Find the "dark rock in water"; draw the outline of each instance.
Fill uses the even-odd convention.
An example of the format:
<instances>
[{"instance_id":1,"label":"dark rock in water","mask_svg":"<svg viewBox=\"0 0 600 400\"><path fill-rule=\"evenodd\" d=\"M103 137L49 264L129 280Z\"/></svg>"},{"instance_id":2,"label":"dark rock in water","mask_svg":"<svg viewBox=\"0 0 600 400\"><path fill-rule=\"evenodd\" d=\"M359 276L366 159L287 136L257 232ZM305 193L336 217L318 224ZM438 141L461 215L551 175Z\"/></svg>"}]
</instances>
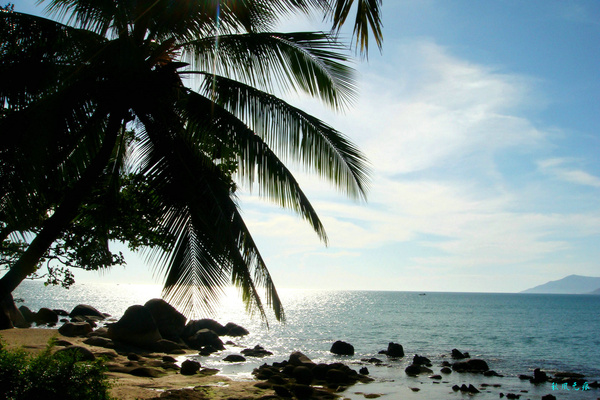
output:
<instances>
[{"instance_id":1,"label":"dark rock in water","mask_svg":"<svg viewBox=\"0 0 600 400\"><path fill-rule=\"evenodd\" d=\"M369 371L367 367L362 367L359 371L360 374L365 375L369 375Z\"/></svg>"},{"instance_id":2,"label":"dark rock in water","mask_svg":"<svg viewBox=\"0 0 600 400\"><path fill-rule=\"evenodd\" d=\"M301 365L302 366L297 366L293 368L292 375L296 380L297 383L304 385L310 385L314 379L311 371L308 367Z\"/></svg>"},{"instance_id":3,"label":"dark rock in water","mask_svg":"<svg viewBox=\"0 0 600 400\"><path fill-rule=\"evenodd\" d=\"M572 372L558 372L553 375L557 378L583 378L586 376L581 374Z\"/></svg>"},{"instance_id":4,"label":"dark rock in water","mask_svg":"<svg viewBox=\"0 0 600 400\"><path fill-rule=\"evenodd\" d=\"M349 356L354 355L354 347L350 344L346 342L341 341L338 341L334 342L330 350L331 353L338 355L347 355Z\"/></svg>"},{"instance_id":5,"label":"dark rock in water","mask_svg":"<svg viewBox=\"0 0 600 400\"><path fill-rule=\"evenodd\" d=\"M162 361L166 363L176 363L177 361L174 357L167 355L166 355L162 357Z\"/></svg>"},{"instance_id":6,"label":"dark rock in water","mask_svg":"<svg viewBox=\"0 0 600 400\"><path fill-rule=\"evenodd\" d=\"M348 376L345 371L343 371L339 369L332 368L327 371L326 376L326 381L329 383L342 384L346 384L350 381Z\"/></svg>"},{"instance_id":7,"label":"dark rock in water","mask_svg":"<svg viewBox=\"0 0 600 400\"><path fill-rule=\"evenodd\" d=\"M292 353L291 354L288 361L289 364L296 366L304 365L305 366L314 366L315 364L311 359L302 353L298 351Z\"/></svg>"},{"instance_id":8,"label":"dark rock in water","mask_svg":"<svg viewBox=\"0 0 600 400\"><path fill-rule=\"evenodd\" d=\"M478 359L471 359L467 361L457 362L452 365L452 370L459 372L484 372L490 369L487 364L484 360Z\"/></svg>"},{"instance_id":9,"label":"dark rock in water","mask_svg":"<svg viewBox=\"0 0 600 400\"><path fill-rule=\"evenodd\" d=\"M455 384L455 385L452 386L452 390L456 392L460 390L460 387L459 386Z\"/></svg>"},{"instance_id":10,"label":"dark rock in water","mask_svg":"<svg viewBox=\"0 0 600 400\"><path fill-rule=\"evenodd\" d=\"M538 368L534 369L534 373L533 377L530 381L535 384L547 382L549 378L548 377L546 373L542 371Z\"/></svg>"},{"instance_id":11,"label":"dark rock in water","mask_svg":"<svg viewBox=\"0 0 600 400\"><path fill-rule=\"evenodd\" d=\"M54 323L54 324L58 322L58 316L55 312L48 308L42 308L37 312L36 317L36 321L34 321L38 324L49 324Z\"/></svg>"},{"instance_id":12,"label":"dark rock in water","mask_svg":"<svg viewBox=\"0 0 600 400\"><path fill-rule=\"evenodd\" d=\"M521 374L517 377L521 380L529 380L533 379L533 377L528 375Z\"/></svg>"},{"instance_id":13,"label":"dark rock in water","mask_svg":"<svg viewBox=\"0 0 600 400\"><path fill-rule=\"evenodd\" d=\"M221 351L210 345L206 346L204 346L200 349L199 350L199 354L203 356L207 356L217 352L219 351Z\"/></svg>"},{"instance_id":14,"label":"dark rock in water","mask_svg":"<svg viewBox=\"0 0 600 400\"><path fill-rule=\"evenodd\" d=\"M497 373L497 372L493 370L490 370L483 372L483 375L487 377L493 377L491 376L499 377L503 377L503 375Z\"/></svg>"},{"instance_id":15,"label":"dark rock in water","mask_svg":"<svg viewBox=\"0 0 600 400\"><path fill-rule=\"evenodd\" d=\"M225 348L222 342L217 333L211 330L207 329L201 329L192 336L187 338L186 342L191 348L196 349L200 349L206 346L210 346L215 349L220 350L224 350Z\"/></svg>"},{"instance_id":16,"label":"dark rock in water","mask_svg":"<svg viewBox=\"0 0 600 400\"><path fill-rule=\"evenodd\" d=\"M415 355L413 358L413 364L418 365L423 365L430 366L432 365L430 360L426 357L415 354Z\"/></svg>"},{"instance_id":17,"label":"dark rock in water","mask_svg":"<svg viewBox=\"0 0 600 400\"><path fill-rule=\"evenodd\" d=\"M60 309L54 309L51 311L53 311L59 316L69 316L69 313L67 311Z\"/></svg>"},{"instance_id":18,"label":"dark rock in water","mask_svg":"<svg viewBox=\"0 0 600 400\"><path fill-rule=\"evenodd\" d=\"M468 353L463 353L457 349L452 349L451 354L452 358L456 359L460 359L469 358L469 357Z\"/></svg>"},{"instance_id":19,"label":"dark rock in water","mask_svg":"<svg viewBox=\"0 0 600 400\"><path fill-rule=\"evenodd\" d=\"M187 318L168 303L162 299L151 299L144 304L144 307L149 310L157 326L162 338L176 342L178 341L186 325Z\"/></svg>"},{"instance_id":20,"label":"dark rock in water","mask_svg":"<svg viewBox=\"0 0 600 400\"><path fill-rule=\"evenodd\" d=\"M216 321L212 319L201 319L199 320L190 320L186 325L181 335L184 340L188 337L192 336L198 331L204 329L208 329L216 333L220 336L227 334L227 329L223 325Z\"/></svg>"},{"instance_id":21,"label":"dark rock in water","mask_svg":"<svg viewBox=\"0 0 600 400\"><path fill-rule=\"evenodd\" d=\"M402 345L397 343L391 342L388 345L387 351L384 353L389 357L395 358L402 357L405 355Z\"/></svg>"},{"instance_id":22,"label":"dark rock in water","mask_svg":"<svg viewBox=\"0 0 600 400\"><path fill-rule=\"evenodd\" d=\"M201 366L199 362L191 360L184 360L181 365L180 374L185 375L192 375L196 374L199 370Z\"/></svg>"},{"instance_id":23,"label":"dark rock in water","mask_svg":"<svg viewBox=\"0 0 600 400\"><path fill-rule=\"evenodd\" d=\"M273 354L272 352L265 350L262 346L258 345L257 344L254 348L250 349L245 349L241 352L244 356L251 357L263 357L268 356Z\"/></svg>"},{"instance_id":24,"label":"dark rock in water","mask_svg":"<svg viewBox=\"0 0 600 400\"><path fill-rule=\"evenodd\" d=\"M448 367L445 367L441 368L440 372L446 374L450 374L452 371L452 369Z\"/></svg>"},{"instance_id":25,"label":"dark rock in water","mask_svg":"<svg viewBox=\"0 0 600 400\"><path fill-rule=\"evenodd\" d=\"M421 372L421 367L418 365L412 364L405 368L405 373L408 375L412 376L416 376L420 374Z\"/></svg>"},{"instance_id":26,"label":"dark rock in water","mask_svg":"<svg viewBox=\"0 0 600 400\"><path fill-rule=\"evenodd\" d=\"M229 336L238 337L245 336L249 334L249 331L243 327L232 322L228 322L224 327L226 331L225 335Z\"/></svg>"},{"instance_id":27,"label":"dark rock in water","mask_svg":"<svg viewBox=\"0 0 600 400\"><path fill-rule=\"evenodd\" d=\"M480 391L471 384L469 384L467 391L470 393L476 394L474 393L480 393Z\"/></svg>"},{"instance_id":28,"label":"dark rock in water","mask_svg":"<svg viewBox=\"0 0 600 400\"><path fill-rule=\"evenodd\" d=\"M152 345L162 338L150 311L146 308L140 305L129 306L119 321L108 326L108 336L113 340L130 344L141 347L148 347Z\"/></svg>"},{"instance_id":29,"label":"dark rock in water","mask_svg":"<svg viewBox=\"0 0 600 400\"><path fill-rule=\"evenodd\" d=\"M240 355L231 354L231 355L226 356L223 360L223 361L228 362L245 362L246 360L246 358Z\"/></svg>"},{"instance_id":30,"label":"dark rock in water","mask_svg":"<svg viewBox=\"0 0 600 400\"><path fill-rule=\"evenodd\" d=\"M361 361L374 364L381 364L382 362L382 360L375 358L368 358L370 359L365 358L363 359L361 359Z\"/></svg>"},{"instance_id":31,"label":"dark rock in water","mask_svg":"<svg viewBox=\"0 0 600 400\"><path fill-rule=\"evenodd\" d=\"M71 337L81 336L85 336L93 331L91 325L86 322L68 322L61 326L58 330L59 333L64 336Z\"/></svg>"},{"instance_id":32,"label":"dark rock in water","mask_svg":"<svg viewBox=\"0 0 600 400\"><path fill-rule=\"evenodd\" d=\"M506 396L507 399L519 399L521 395L512 393L507 393Z\"/></svg>"},{"instance_id":33,"label":"dark rock in water","mask_svg":"<svg viewBox=\"0 0 600 400\"><path fill-rule=\"evenodd\" d=\"M68 315L72 318L78 316L92 316L97 317L103 320L105 319L105 316L95 308L89 305L80 304L75 307Z\"/></svg>"},{"instance_id":34,"label":"dark rock in water","mask_svg":"<svg viewBox=\"0 0 600 400\"><path fill-rule=\"evenodd\" d=\"M85 347L77 346L67 346L56 351L55 354L68 354L73 357L78 361L94 361L95 357L93 353Z\"/></svg>"},{"instance_id":35,"label":"dark rock in water","mask_svg":"<svg viewBox=\"0 0 600 400\"><path fill-rule=\"evenodd\" d=\"M543 396L542 396L541 400L557 400L557 399L554 395L550 394L547 395Z\"/></svg>"},{"instance_id":36,"label":"dark rock in water","mask_svg":"<svg viewBox=\"0 0 600 400\"><path fill-rule=\"evenodd\" d=\"M442 376L437 374L435 375L433 375L429 376L430 379L439 380L443 379L442 378Z\"/></svg>"}]
</instances>

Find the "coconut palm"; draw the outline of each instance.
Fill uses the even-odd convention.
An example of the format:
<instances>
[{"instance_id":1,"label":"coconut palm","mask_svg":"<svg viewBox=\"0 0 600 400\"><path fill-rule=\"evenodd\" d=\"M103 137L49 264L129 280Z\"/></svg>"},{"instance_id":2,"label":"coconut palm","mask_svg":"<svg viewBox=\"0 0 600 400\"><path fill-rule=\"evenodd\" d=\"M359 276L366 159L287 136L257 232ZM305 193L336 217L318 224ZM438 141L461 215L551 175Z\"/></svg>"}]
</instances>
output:
<instances>
[{"instance_id":1,"label":"coconut palm","mask_svg":"<svg viewBox=\"0 0 600 400\"><path fill-rule=\"evenodd\" d=\"M336 109L344 108L353 98L355 86L343 47L332 35L318 32L278 33L271 30L278 17L291 11L308 12L311 8L328 6L326 2L315 0L240 1L167 1L51 0L47 9L68 24L14 12L0 12L0 73L5 77L0 84L1 215L3 235L40 228L24 253L0 281L0 298L12 292L26 276L34 272L38 262L59 235L90 216L90 199L103 204L100 220L112 221L97 229L109 229L114 220L112 204L126 174L137 174L148 183L140 194L160 216L158 229L166 233L171 251L156 248L148 254L165 276L164 296L184 310L211 306L226 285L235 284L248 308L266 316L258 289L262 287L277 319L283 319L283 308L265 264L238 210L235 193L236 184L258 185L260 195L303 216L323 241L328 241L321 221L284 162L295 161L330 181L351 198L365 198L367 172L364 158L355 146L332 127L271 94L278 90L304 91ZM342 24L348 11L343 7L331 17Z\"/></svg>"}]
</instances>

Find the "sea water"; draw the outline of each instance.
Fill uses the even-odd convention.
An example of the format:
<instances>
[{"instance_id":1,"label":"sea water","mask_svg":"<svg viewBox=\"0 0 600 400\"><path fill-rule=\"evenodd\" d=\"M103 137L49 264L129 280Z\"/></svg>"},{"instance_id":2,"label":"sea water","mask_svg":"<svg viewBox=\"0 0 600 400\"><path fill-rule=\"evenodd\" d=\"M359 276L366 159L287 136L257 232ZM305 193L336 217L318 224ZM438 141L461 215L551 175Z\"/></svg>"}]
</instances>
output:
<instances>
[{"instance_id":1,"label":"sea water","mask_svg":"<svg viewBox=\"0 0 600 400\"><path fill-rule=\"evenodd\" d=\"M448 389L453 383L464 384L465 374L451 373L437 389L428 377L410 378L403 373L415 353L432 359L434 373L439 373L439 364L445 360L452 361L449 355L453 348L469 352L472 357L485 359L492 370L506 376L502 378L489 378L468 374L467 384L498 383L502 387L488 393L489 398L498 398L498 392L524 392L522 398L537 398L550 393L561 399L595 399L600 396L596 388L586 392L575 391L573 387L552 387L548 384L534 385L518 380L518 374L531 374L535 367L549 372L566 371L582 373L590 383L600 379L600 296L531 294L350 291L283 290L279 293L285 306L286 322L282 324L270 318L267 325L260 317L248 315L235 292L228 292L213 315L202 315L223 323L234 322L247 328L251 334L242 338L232 338L236 345L226 346L228 350L206 357L196 357L204 367L220 368L222 374L237 379L250 379L252 369L262 364L287 359L292 351L301 351L316 362L344 362L356 369L361 368L361 359L375 357L385 362L382 366L366 365L376 382L351 388L344 396L354 399L365 398L355 392L383 393L394 398L429 398L442 394L448 398L461 398L461 394ZM127 307L160 296L160 287L156 285L81 283L68 290L56 287L45 287L38 282L24 282L14 293L15 298L23 298L23 304L35 311L41 307L60 308L69 311L77 304L89 304L116 317L121 316ZM242 349L260 345L274 354L264 359L249 359L246 363L232 364L221 361L228 354L239 354ZM352 344L357 352L353 357L335 356L328 351L335 340L342 340ZM403 344L406 356L398 360L389 360L378 352L387 348L389 341ZM411 391L411 386L423 389L418 395Z\"/></svg>"}]
</instances>

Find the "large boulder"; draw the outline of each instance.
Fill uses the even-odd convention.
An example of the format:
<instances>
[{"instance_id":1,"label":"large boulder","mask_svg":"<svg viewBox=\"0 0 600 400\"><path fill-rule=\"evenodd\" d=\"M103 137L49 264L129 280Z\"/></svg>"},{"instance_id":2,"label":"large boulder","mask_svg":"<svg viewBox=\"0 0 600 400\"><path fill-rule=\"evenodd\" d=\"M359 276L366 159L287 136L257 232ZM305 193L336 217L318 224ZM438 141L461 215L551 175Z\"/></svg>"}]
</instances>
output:
<instances>
[{"instance_id":1,"label":"large boulder","mask_svg":"<svg viewBox=\"0 0 600 400\"><path fill-rule=\"evenodd\" d=\"M192 336L187 338L186 342L191 348L199 350L203 347L210 346L218 350L224 350L225 348L222 342L217 333L211 330L207 329L201 329Z\"/></svg>"},{"instance_id":2,"label":"large boulder","mask_svg":"<svg viewBox=\"0 0 600 400\"><path fill-rule=\"evenodd\" d=\"M37 312L36 317L36 323L39 324L56 324L58 321L58 315L52 310L48 308L42 308Z\"/></svg>"},{"instance_id":3,"label":"large boulder","mask_svg":"<svg viewBox=\"0 0 600 400\"><path fill-rule=\"evenodd\" d=\"M216 321L211 319L201 319L199 320L190 320L186 325L181 335L181 337L185 339L194 335L198 331L204 329L208 329L216 333L220 336L227 334L227 329L223 325Z\"/></svg>"},{"instance_id":4,"label":"large boulder","mask_svg":"<svg viewBox=\"0 0 600 400\"><path fill-rule=\"evenodd\" d=\"M163 339L154 320L149 310L143 306L139 305L135 305L129 307L119 321L108 326L108 336L113 340L141 347L152 347L157 341Z\"/></svg>"},{"instance_id":5,"label":"large boulder","mask_svg":"<svg viewBox=\"0 0 600 400\"><path fill-rule=\"evenodd\" d=\"M334 342L330 350L331 353L338 355L354 355L354 347L350 344L346 342L341 341L338 341Z\"/></svg>"},{"instance_id":6,"label":"large boulder","mask_svg":"<svg viewBox=\"0 0 600 400\"><path fill-rule=\"evenodd\" d=\"M289 358L288 363L295 366L308 366L312 367L316 364L308 357L301 352L297 351L292 353L291 354Z\"/></svg>"},{"instance_id":7,"label":"large boulder","mask_svg":"<svg viewBox=\"0 0 600 400\"><path fill-rule=\"evenodd\" d=\"M26 328L30 326L16 306L13 299L12 294L9 294L0 300L0 329L10 329L16 327L22 328Z\"/></svg>"},{"instance_id":8,"label":"large boulder","mask_svg":"<svg viewBox=\"0 0 600 400\"><path fill-rule=\"evenodd\" d=\"M400 344L392 342L391 341L388 345L387 351L384 353L389 357L396 358L405 356L404 355L403 346Z\"/></svg>"},{"instance_id":9,"label":"large boulder","mask_svg":"<svg viewBox=\"0 0 600 400\"><path fill-rule=\"evenodd\" d=\"M162 337L165 339L177 342L183 332L186 325L187 318L168 303L162 299L152 299L145 303L144 307L149 310L157 326Z\"/></svg>"},{"instance_id":10,"label":"large boulder","mask_svg":"<svg viewBox=\"0 0 600 400\"><path fill-rule=\"evenodd\" d=\"M68 315L72 318L77 316L92 317L96 317L104 321L105 316L95 308L89 305L81 304L75 307Z\"/></svg>"},{"instance_id":11,"label":"large boulder","mask_svg":"<svg viewBox=\"0 0 600 400\"><path fill-rule=\"evenodd\" d=\"M243 327L232 322L228 322L225 326L226 333L224 335L237 337L244 336L249 334L249 331Z\"/></svg>"}]
</instances>

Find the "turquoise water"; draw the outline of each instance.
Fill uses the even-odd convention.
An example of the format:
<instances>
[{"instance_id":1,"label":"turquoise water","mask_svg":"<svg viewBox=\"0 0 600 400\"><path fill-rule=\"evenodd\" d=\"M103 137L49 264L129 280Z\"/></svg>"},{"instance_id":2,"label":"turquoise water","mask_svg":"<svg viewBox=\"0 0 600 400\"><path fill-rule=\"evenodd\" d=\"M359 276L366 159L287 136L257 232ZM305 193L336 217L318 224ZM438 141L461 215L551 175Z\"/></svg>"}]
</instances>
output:
<instances>
[{"instance_id":1,"label":"turquoise water","mask_svg":"<svg viewBox=\"0 0 600 400\"><path fill-rule=\"evenodd\" d=\"M413 381L403 373L415 353L431 358L436 374L440 362L449 357L450 350L455 348L487 361L491 369L507 377L503 378L485 378L469 375L467 383L501 383L505 391L528 391L522 398L539 398L544 394L553 393L559 398L595 399L600 396L596 389L586 393L551 390L550 384L535 386L515 378L520 374L531 374L533 369L539 367L547 371L571 371L585 374L590 382L600 379L600 296L577 295L500 294L478 293L430 293L354 291L318 291L282 290L281 295L286 309L287 321L284 325L271 320L269 330L261 320L247 315L234 292L223 300L217 315L209 316L224 324L231 321L241 324L252 332L249 336L235 340L238 346L230 346L224 353L198 358L203 365L220 368L223 374L240 379L249 378L251 370L262 363L285 360L292 351L300 350L317 362L340 361L356 365L362 358L379 357L389 365L380 367L368 366L377 382L365 386L364 390L411 398L410 385L421 385L420 399L429 389L431 396L462 397L447 388L466 376L452 373L446 385L433 385L425 376ZM71 289L46 288L35 282L25 282L14 295L25 300L24 304L35 310L43 306L69 310L79 303L85 303L118 317L129 305L140 304L160 294L159 286L92 284L78 285ZM275 353L272 357L231 365L220 361L226 354L239 353L244 347L253 347L258 344ZM408 357L391 363L376 353L386 347L390 340L402 344ZM343 340L355 345L355 357L337 357L328 352L335 340ZM498 398L497 390L488 393L489 398ZM349 393L350 398L365 398Z\"/></svg>"}]
</instances>

